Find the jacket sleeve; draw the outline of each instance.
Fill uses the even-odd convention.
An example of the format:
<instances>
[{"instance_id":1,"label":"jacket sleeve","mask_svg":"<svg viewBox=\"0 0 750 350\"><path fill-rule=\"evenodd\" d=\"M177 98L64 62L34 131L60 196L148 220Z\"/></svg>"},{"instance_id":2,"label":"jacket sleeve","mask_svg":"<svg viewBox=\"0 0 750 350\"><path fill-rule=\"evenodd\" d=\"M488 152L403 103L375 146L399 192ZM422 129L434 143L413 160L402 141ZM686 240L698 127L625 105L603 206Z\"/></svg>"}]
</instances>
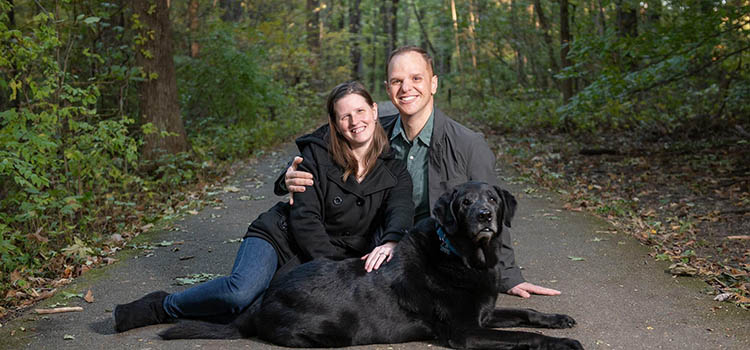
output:
<instances>
[{"instance_id":1,"label":"jacket sleeve","mask_svg":"<svg viewBox=\"0 0 750 350\"><path fill-rule=\"evenodd\" d=\"M325 171L320 168L309 146L302 151L304 160L298 168L314 174L314 185L306 188L305 192L294 193L294 203L291 207L289 217L288 225L290 232L302 254L302 261L306 261L322 257L334 257L342 254L337 254L338 249L331 243L324 224L324 194L322 189Z\"/></svg>"},{"instance_id":2,"label":"jacket sleeve","mask_svg":"<svg viewBox=\"0 0 750 350\"><path fill-rule=\"evenodd\" d=\"M495 157L484 138L479 134L472 143L473 144L472 151L467 152L469 155L467 167L469 174L468 179L482 181L491 184L497 184L497 175L494 169L495 165ZM503 235L503 240L500 255L500 261L504 267L500 284L500 290L504 292L525 281L519 268L516 264L512 243L511 234Z\"/></svg>"},{"instance_id":3,"label":"jacket sleeve","mask_svg":"<svg viewBox=\"0 0 750 350\"><path fill-rule=\"evenodd\" d=\"M497 185L497 174L495 171L495 157L493 153L485 140L482 134L477 133L475 138L474 138L467 144L471 145L469 149L465 151L469 156L467 160L466 168L468 172L468 178L472 180L485 182L491 185Z\"/></svg>"},{"instance_id":4,"label":"jacket sleeve","mask_svg":"<svg viewBox=\"0 0 750 350\"><path fill-rule=\"evenodd\" d=\"M397 177L397 183L395 187L389 190L384 203L384 220L383 233L378 244L390 241L399 242L403 236L413 225L414 211L415 211L412 196L412 180L404 162L400 161L392 161L396 164L393 168L394 173Z\"/></svg>"},{"instance_id":5,"label":"jacket sleeve","mask_svg":"<svg viewBox=\"0 0 750 350\"><path fill-rule=\"evenodd\" d=\"M287 166L282 169L274 184L274 193L278 196L283 196L289 193L285 183L285 178L287 169L290 167L293 161L288 161Z\"/></svg>"}]
</instances>

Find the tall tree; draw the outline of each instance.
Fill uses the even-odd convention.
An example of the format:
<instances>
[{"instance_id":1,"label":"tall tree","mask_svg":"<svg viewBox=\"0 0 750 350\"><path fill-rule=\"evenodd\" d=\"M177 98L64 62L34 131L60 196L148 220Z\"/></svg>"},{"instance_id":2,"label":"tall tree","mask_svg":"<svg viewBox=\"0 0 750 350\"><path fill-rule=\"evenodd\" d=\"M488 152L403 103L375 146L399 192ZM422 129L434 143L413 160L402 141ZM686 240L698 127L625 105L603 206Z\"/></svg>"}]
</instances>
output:
<instances>
[{"instance_id":1,"label":"tall tree","mask_svg":"<svg viewBox=\"0 0 750 350\"><path fill-rule=\"evenodd\" d=\"M242 0L220 0L219 7L225 10L224 14L221 17L222 20L226 22L236 22L240 20L242 16ZM214 0L215 4L216 0Z\"/></svg>"},{"instance_id":2,"label":"tall tree","mask_svg":"<svg viewBox=\"0 0 750 350\"><path fill-rule=\"evenodd\" d=\"M390 19L391 23L390 28L390 48L394 49L399 46L398 39L398 8L399 0L392 0Z\"/></svg>"},{"instance_id":3,"label":"tall tree","mask_svg":"<svg viewBox=\"0 0 750 350\"><path fill-rule=\"evenodd\" d=\"M639 4L634 3L630 0L618 0L615 2L616 8L616 28L617 36L624 39L630 38L634 38L638 36L638 11ZM629 53L621 54L620 56L621 63L631 71L637 70L638 66L637 60Z\"/></svg>"},{"instance_id":4,"label":"tall tree","mask_svg":"<svg viewBox=\"0 0 750 350\"><path fill-rule=\"evenodd\" d=\"M188 9L189 24L190 38L190 56L194 58L198 57L200 49L200 46L197 40L197 33L199 25L198 11L199 7L199 0L191 0Z\"/></svg>"},{"instance_id":5,"label":"tall tree","mask_svg":"<svg viewBox=\"0 0 750 350\"><path fill-rule=\"evenodd\" d=\"M470 50L472 61L472 66L475 71L477 68L477 64L476 41L475 30L477 19L475 13L475 6L473 0L469 0L469 21L468 32L470 40Z\"/></svg>"},{"instance_id":6,"label":"tall tree","mask_svg":"<svg viewBox=\"0 0 750 350\"><path fill-rule=\"evenodd\" d=\"M307 0L307 17L306 21L307 41L308 47L315 57L318 57L320 50L320 5L319 0Z\"/></svg>"},{"instance_id":7,"label":"tall tree","mask_svg":"<svg viewBox=\"0 0 750 350\"><path fill-rule=\"evenodd\" d=\"M134 16L132 26L137 35L136 42L136 62L142 69L146 79L139 84L139 93L140 111L143 122L151 124L156 132L147 132L144 136L144 142L142 154L145 159L154 160L164 153L172 154L189 150L186 134L180 112L173 57L172 38L169 16L168 0L133 0L132 4L134 11Z\"/></svg>"},{"instance_id":8,"label":"tall tree","mask_svg":"<svg viewBox=\"0 0 750 350\"><path fill-rule=\"evenodd\" d=\"M455 47L457 58L457 69L460 74L461 70L461 53L459 41L458 18L456 8L455 0L450 0L451 7L451 11L453 27L454 31Z\"/></svg>"},{"instance_id":9,"label":"tall tree","mask_svg":"<svg viewBox=\"0 0 750 350\"><path fill-rule=\"evenodd\" d=\"M569 24L569 8L568 0L560 0L560 37L561 45L560 56L561 68L564 69L573 65L568 56L571 41L572 43L572 37ZM573 81L569 78L565 78L561 80L561 85L564 103L568 103L573 94Z\"/></svg>"},{"instance_id":10,"label":"tall tree","mask_svg":"<svg viewBox=\"0 0 750 350\"><path fill-rule=\"evenodd\" d=\"M629 0L618 0L615 2L616 6L616 12L617 34L621 37L636 37L638 34L638 5Z\"/></svg>"},{"instance_id":11,"label":"tall tree","mask_svg":"<svg viewBox=\"0 0 750 350\"><path fill-rule=\"evenodd\" d=\"M361 25L360 21L361 17L360 6L360 0L350 0L349 12L350 30L351 39L352 44L350 50L352 69L352 80L362 80L362 55L359 43L360 41Z\"/></svg>"},{"instance_id":12,"label":"tall tree","mask_svg":"<svg viewBox=\"0 0 750 350\"><path fill-rule=\"evenodd\" d=\"M380 7L380 11L382 19L382 26L383 32L385 37L383 46L384 52L384 57L387 59L394 48L390 39L391 35L391 26L390 15L389 0L383 0Z\"/></svg>"},{"instance_id":13,"label":"tall tree","mask_svg":"<svg viewBox=\"0 0 750 350\"><path fill-rule=\"evenodd\" d=\"M552 70L553 74L558 74L560 70L554 51L554 46L552 37L550 33L550 25L546 17L540 0L534 0L533 5L534 10L537 15L539 24L542 30L543 39L547 47L547 52ZM561 90L560 83L555 85ZM557 82L557 80L553 78L553 81Z\"/></svg>"},{"instance_id":14,"label":"tall tree","mask_svg":"<svg viewBox=\"0 0 750 350\"><path fill-rule=\"evenodd\" d=\"M376 7L372 5L371 10L371 22L372 26L371 31L372 36L370 40L371 48L371 65L370 69L371 81L371 90L369 91L375 92L378 87L384 85L378 83L378 72L383 70L378 69L379 65L378 64L378 34L380 31L377 25L378 21L378 15Z\"/></svg>"}]
</instances>

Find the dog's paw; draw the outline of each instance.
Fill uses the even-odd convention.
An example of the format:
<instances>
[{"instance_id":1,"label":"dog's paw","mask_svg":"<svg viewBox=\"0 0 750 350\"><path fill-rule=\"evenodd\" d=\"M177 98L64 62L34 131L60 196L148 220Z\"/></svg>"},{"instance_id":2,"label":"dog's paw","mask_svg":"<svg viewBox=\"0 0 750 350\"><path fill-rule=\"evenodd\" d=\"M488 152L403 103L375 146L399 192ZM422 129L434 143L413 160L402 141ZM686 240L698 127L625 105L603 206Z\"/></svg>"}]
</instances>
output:
<instances>
[{"instance_id":1,"label":"dog's paw","mask_svg":"<svg viewBox=\"0 0 750 350\"><path fill-rule=\"evenodd\" d=\"M571 317L567 315L561 314L553 314L548 320L548 328L571 328L576 325L576 321Z\"/></svg>"},{"instance_id":2,"label":"dog's paw","mask_svg":"<svg viewBox=\"0 0 750 350\"><path fill-rule=\"evenodd\" d=\"M574 339L568 338L551 338L551 341L547 343L546 350L584 350L580 342Z\"/></svg>"}]
</instances>

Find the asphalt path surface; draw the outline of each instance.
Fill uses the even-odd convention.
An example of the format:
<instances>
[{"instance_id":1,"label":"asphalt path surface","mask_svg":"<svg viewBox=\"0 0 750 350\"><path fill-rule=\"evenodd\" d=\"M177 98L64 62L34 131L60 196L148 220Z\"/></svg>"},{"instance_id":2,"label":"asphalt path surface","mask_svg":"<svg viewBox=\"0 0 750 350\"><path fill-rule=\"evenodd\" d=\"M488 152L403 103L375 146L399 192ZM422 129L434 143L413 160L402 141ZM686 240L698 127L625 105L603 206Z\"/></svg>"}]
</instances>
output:
<instances>
[{"instance_id":1,"label":"asphalt path surface","mask_svg":"<svg viewBox=\"0 0 750 350\"><path fill-rule=\"evenodd\" d=\"M586 349L750 349L750 313L730 304L713 301L702 281L687 277L674 277L665 272L667 265L648 256L650 250L631 238L617 232L605 222L586 213L565 211L559 198L530 184L516 182L508 169L498 169L500 182L516 196L519 206L512 230L517 261L528 281L563 291L562 295L551 297L534 296L528 300L502 294L498 301L498 306L532 308L546 312L567 313L579 322L574 329L530 331L579 339ZM229 272L241 238L251 220L283 198L272 195L272 182L297 150L290 142L278 150L241 165L227 183L214 189L220 202L205 207L197 213L186 213L168 225L166 229L144 234L141 240L158 246L152 249L130 249L120 253L121 262L87 273L64 289L72 294L92 291L94 302L88 303L79 298L63 299L59 296L35 306L39 308L64 301L70 306L82 306L84 311L47 315L35 315L31 310L0 328L0 349L269 349L278 347L253 339L231 340L191 340L163 341L156 334L169 325L150 326L118 334L114 332L112 310L116 304L128 302L154 290L178 291L188 287L175 285L177 277L200 273L225 274ZM386 344L358 347L362 349L428 349L440 347L431 342L414 342L405 344Z\"/></svg>"}]
</instances>

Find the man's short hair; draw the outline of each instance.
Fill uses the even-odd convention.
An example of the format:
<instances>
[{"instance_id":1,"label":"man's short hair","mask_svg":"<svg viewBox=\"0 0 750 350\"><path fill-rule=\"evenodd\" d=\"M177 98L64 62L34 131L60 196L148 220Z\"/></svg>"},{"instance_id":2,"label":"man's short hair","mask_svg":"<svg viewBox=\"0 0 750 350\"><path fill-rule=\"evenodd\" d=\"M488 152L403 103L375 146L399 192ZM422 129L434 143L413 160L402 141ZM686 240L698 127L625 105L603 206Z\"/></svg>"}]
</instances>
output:
<instances>
[{"instance_id":1,"label":"man's short hair","mask_svg":"<svg viewBox=\"0 0 750 350\"><path fill-rule=\"evenodd\" d=\"M391 52L388 58L386 67L388 75L390 68L390 63L394 57L406 53L410 52L414 52L420 54L424 59L427 62L430 73L434 75L434 64L432 58L427 51L420 47L411 45L402 46L395 49Z\"/></svg>"}]
</instances>

